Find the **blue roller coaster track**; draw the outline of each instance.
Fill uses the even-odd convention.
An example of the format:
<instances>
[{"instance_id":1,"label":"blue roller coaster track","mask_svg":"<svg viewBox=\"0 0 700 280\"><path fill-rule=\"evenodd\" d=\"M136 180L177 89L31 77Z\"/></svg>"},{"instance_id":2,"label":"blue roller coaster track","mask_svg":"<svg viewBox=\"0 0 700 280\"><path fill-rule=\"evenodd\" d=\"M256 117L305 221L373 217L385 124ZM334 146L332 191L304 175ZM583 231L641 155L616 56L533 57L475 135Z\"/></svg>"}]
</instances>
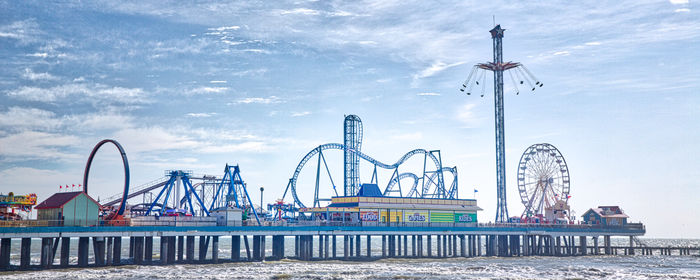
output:
<instances>
[{"instance_id":1,"label":"blue roller coaster track","mask_svg":"<svg viewBox=\"0 0 700 280\"><path fill-rule=\"evenodd\" d=\"M319 198L319 178L322 172L321 165L323 164L330 180L334 194L339 195L332 177L323 152L329 150L342 150L345 155L345 178L343 195L348 196L357 195L359 188L351 193L347 193L348 187L354 184L346 180L359 181L359 169L352 158L356 157L370 163L374 166L374 173L372 177L372 183L377 183L377 168L395 171L384 191L384 195L397 194L402 197L401 186L401 180L408 178L413 178L414 182L408 196L428 198L453 199L458 198L457 173L456 167L443 167L439 151L430 151L423 149L416 149L408 152L393 164L383 163L366 154L349 146L337 143L326 143L311 150L301 159L287 185L283 196L283 200L289 190L295 202L300 208L308 207L301 200L298 194L297 185L299 175L306 164L317 155L318 157L313 207L320 207L320 202L328 199ZM417 155L424 155L423 176L419 176L412 173L398 173L399 167L408 160ZM358 149L361 145L362 125L358 117L352 118L353 126L361 129L348 129L348 118L355 115L348 115L345 121L345 133L350 133L354 135L346 135L345 140L353 139L350 144ZM444 172L450 172L454 178L449 190L445 190L444 177ZM428 158L435 165L435 170L427 170ZM420 192L418 188L419 182L422 182ZM434 187L432 193L430 190L431 186ZM349 172L348 168L354 169ZM398 185L398 189L393 188Z\"/></svg>"}]
</instances>

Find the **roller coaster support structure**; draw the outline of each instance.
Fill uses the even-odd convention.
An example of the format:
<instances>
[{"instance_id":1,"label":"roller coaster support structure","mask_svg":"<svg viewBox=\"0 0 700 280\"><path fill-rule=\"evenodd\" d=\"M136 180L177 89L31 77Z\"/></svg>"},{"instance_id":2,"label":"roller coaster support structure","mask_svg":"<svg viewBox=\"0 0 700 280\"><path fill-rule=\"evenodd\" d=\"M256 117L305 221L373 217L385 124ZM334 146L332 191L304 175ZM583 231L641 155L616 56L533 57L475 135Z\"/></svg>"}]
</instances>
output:
<instances>
[{"instance_id":1,"label":"roller coaster support structure","mask_svg":"<svg viewBox=\"0 0 700 280\"><path fill-rule=\"evenodd\" d=\"M252 211L259 226L261 223L246 188L246 184L243 180L240 174L240 169L238 165L233 166L226 164L224 177L222 179L219 185L216 189L214 195L209 211L211 211L216 208L223 207L234 207L245 210L249 207Z\"/></svg>"},{"instance_id":2,"label":"roller coaster support structure","mask_svg":"<svg viewBox=\"0 0 700 280\"><path fill-rule=\"evenodd\" d=\"M170 178L160 192L147 211L145 215L149 215L153 211L155 206L160 206L160 209L156 210L162 216L168 207L168 204L172 191L175 190L173 201L173 208L179 210L182 206L179 202L181 201L179 193L180 191L180 183L182 183L184 191L184 198L186 198L187 205L185 205L185 212L189 211L193 215L197 214L193 206L191 195L194 195L201 211L203 211L206 216L209 216L209 212L200 198L195 191L189 178L191 173L180 170L175 170L171 171L165 171L170 174ZM163 198L162 202L160 203L161 198Z\"/></svg>"}]
</instances>

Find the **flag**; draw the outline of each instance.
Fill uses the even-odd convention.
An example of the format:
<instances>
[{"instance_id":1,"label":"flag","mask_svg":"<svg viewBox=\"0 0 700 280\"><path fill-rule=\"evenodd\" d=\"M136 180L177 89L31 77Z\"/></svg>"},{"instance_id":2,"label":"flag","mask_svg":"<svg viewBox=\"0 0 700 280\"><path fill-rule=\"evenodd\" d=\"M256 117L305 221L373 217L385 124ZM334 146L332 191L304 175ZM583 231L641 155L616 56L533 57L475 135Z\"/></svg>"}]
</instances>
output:
<instances>
[{"instance_id":1,"label":"flag","mask_svg":"<svg viewBox=\"0 0 700 280\"><path fill-rule=\"evenodd\" d=\"M571 195L567 195L567 199L572 197L571 196Z\"/></svg>"},{"instance_id":2,"label":"flag","mask_svg":"<svg viewBox=\"0 0 700 280\"><path fill-rule=\"evenodd\" d=\"M475 194L477 192L479 191L476 189L474 189Z\"/></svg>"},{"instance_id":3,"label":"flag","mask_svg":"<svg viewBox=\"0 0 700 280\"><path fill-rule=\"evenodd\" d=\"M62 189L62 185L61 186L60 184L59 189Z\"/></svg>"},{"instance_id":4,"label":"flag","mask_svg":"<svg viewBox=\"0 0 700 280\"><path fill-rule=\"evenodd\" d=\"M72 187L75 187L75 184L72 184Z\"/></svg>"}]
</instances>

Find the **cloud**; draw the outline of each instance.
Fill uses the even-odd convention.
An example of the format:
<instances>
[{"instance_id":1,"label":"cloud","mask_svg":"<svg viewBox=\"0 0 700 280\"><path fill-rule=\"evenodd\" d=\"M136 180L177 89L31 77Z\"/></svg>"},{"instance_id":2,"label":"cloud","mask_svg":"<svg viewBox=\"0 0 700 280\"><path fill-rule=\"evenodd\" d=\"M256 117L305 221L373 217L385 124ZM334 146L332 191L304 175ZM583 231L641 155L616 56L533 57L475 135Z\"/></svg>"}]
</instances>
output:
<instances>
[{"instance_id":1,"label":"cloud","mask_svg":"<svg viewBox=\"0 0 700 280\"><path fill-rule=\"evenodd\" d=\"M430 66L424 69L413 77L416 78L426 78L434 75L446 69L466 63L467 62L460 62L449 64L447 64L443 62L438 62L434 63Z\"/></svg>"},{"instance_id":2,"label":"cloud","mask_svg":"<svg viewBox=\"0 0 700 280\"><path fill-rule=\"evenodd\" d=\"M588 42L584 44L587 46L596 46L601 45L601 42Z\"/></svg>"},{"instance_id":3,"label":"cloud","mask_svg":"<svg viewBox=\"0 0 700 280\"><path fill-rule=\"evenodd\" d=\"M112 87L100 84L70 83L49 88L31 87L24 86L18 89L7 91L6 94L10 97L27 101L48 102L71 101L77 101L93 103L115 103L130 104L147 103L146 95L142 89L137 88Z\"/></svg>"},{"instance_id":4,"label":"cloud","mask_svg":"<svg viewBox=\"0 0 700 280\"><path fill-rule=\"evenodd\" d=\"M11 191L21 194L36 193L40 201L45 199L57 191L59 191L59 185L64 185L69 183L76 184L82 183L82 170L74 170L67 173L55 170L44 169L40 169L32 167L11 167L0 170L0 177L4 180L2 192Z\"/></svg>"},{"instance_id":5,"label":"cloud","mask_svg":"<svg viewBox=\"0 0 700 280\"><path fill-rule=\"evenodd\" d=\"M416 87L419 79L421 79L433 76L449 68L464 64L465 62L458 62L449 64L442 62L435 62L430 66L413 75L413 78L411 86Z\"/></svg>"},{"instance_id":6,"label":"cloud","mask_svg":"<svg viewBox=\"0 0 700 280\"><path fill-rule=\"evenodd\" d=\"M20 107L10 107L7 112L0 113L0 128L8 128L17 131L24 131L28 130L49 132L50 131L75 131L88 130L93 131L97 130L120 129L131 127L133 124L133 117L120 114L116 112L108 110L93 113L58 116L53 112L36 108Z\"/></svg>"},{"instance_id":7,"label":"cloud","mask_svg":"<svg viewBox=\"0 0 700 280\"><path fill-rule=\"evenodd\" d=\"M275 96L270 96L266 98L262 97L251 97L240 99L235 102L237 104L269 104L282 103L283 101L279 98Z\"/></svg>"},{"instance_id":8,"label":"cloud","mask_svg":"<svg viewBox=\"0 0 700 280\"><path fill-rule=\"evenodd\" d=\"M471 126L475 125L478 121L478 120L475 113L474 114L474 109L476 106L476 104L472 104L468 103L469 104L465 104L459 108L457 113L456 115L456 119L461 122L470 126Z\"/></svg>"},{"instance_id":9,"label":"cloud","mask_svg":"<svg viewBox=\"0 0 700 280\"><path fill-rule=\"evenodd\" d=\"M267 71L268 73L268 69L262 68L260 69L253 69L235 72L231 73L231 75L240 77L245 76L257 76L265 74Z\"/></svg>"},{"instance_id":10,"label":"cloud","mask_svg":"<svg viewBox=\"0 0 700 280\"><path fill-rule=\"evenodd\" d=\"M689 2L689 0L669 0L670 3L674 5L688 4Z\"/></svg>"},{"instance_id":11,"label":"cloud","mask_svg":"<svg viewBox=\"0 0 700 280\"><path fill-rule=\"evenodd\" d=\"M202 94L219 93L223 93L229 90L229 88L227 87L219 87L201 86L203 87L199 87L191 89L186 92L186 94L193 95Z\"/></svg>"},{"instance_id":12,"label":"cloud","mask_svg":"<svg viewBox=\"0 0 700 280\"><path fill-rule=\"evenodd\" d=\"M28 19L21 21L16 21L4 26L0 26L0 38L7 38L17 40L21 44L26 44L36 42L38 41L38 38L42 33L36 20L32 19Z\"/></svg>"},{"instance_id":13,"label":"cloud","mask_svg":"<svg viewBox=\"0 0 700 280\"><path fill-rule=\"evenodd\" d=\"M381 95L374 95L362 97L360 100L362 102L369 102L375 100L377 100L383 97L383 95L379 94Z\"/></svg>"},{"instance_id":14,"label":"cloud","mask_svg":"<svg viewBox=\"0 0 700 280\"><path fill-rule=\"evenodd\" d=\"M135 126L134 116L120 114L120 113L107 110L107 111L92 113L75 115L71 115L64 117L66 119L65 126L66 127L76 128L80 130L98 131L103 130L125 129L130 128Z\"/></svg>"},{"instance_id":15,"label":"cloud","mask_svg":"<svg viewBox=\"0 0 700 280\"><path fill-rule=\"evenodd\" d=\"M423 138L423 134L420 132L416 132L414 133L409 133L393 135L391 137L392 139L402 141L406 141L419 140Z\"/></svg>"},{"instance_id":16,"label":"cloud","mask_svg":"<svg viewBox=\"0 0 700 280\"><path fill-rule=\"evenodd\" d=\"M556 56L562 55L565 56L570 55L570 52L568 51L556 51L558 52L554 52L553 55Z\"/></svg>"},{"instance_id":17,"label":"cloud","mask_svg":"<svg viewBox=\"0 0 700 280\"><path fill-rule=\"evenodd\" d=\"M224 80L213 80L211 81L210 82L210 83L215 84L224 84L228 82Z\"/></svg>"},{"instance_id":18,"label":"cloud","mask_svg":"<svg viewBox=\"0 0 700 280\"><path fill-rule=\"evenodd\" d=\"M419 96L440 96L440 94L439 93L431 92L423 92L421 93L416 94Z\"/></svg>"},{"instance_id":19,"label":"cloud","mask_svg":"<svg viewBox=\"0 0 700 280\"><path fill-rule=\"evenodd\" d=\"M321 13L320 11L306 8L295 8L297 9L288 10L284 10L280 11L281 16L282 15L286 15L290 14L295 15L318 15Z\"/></svg>"},{"instance_id":20,"label":"cloud","mask_svg":"<svg viewBox=\"0 0 700 280\"><path fill-rule=\"evenodd\" d=\"M114 138L122 143L127 152L141 153L142 152L153 152L170 150L193 149L200 147L200 143L190 137L179 133L175 133L159 126L154 126L152 127L145 127L131 128L120 130L114 133Z\"/></svg>"},{"instance_id":21,"label":"cloud","mask_svg":"<svg viewBox=\"0 0 700 280\"><path fill-rule=\"evenodd\" d=\"M240 29L240 26L224 26L222 27L212 28L208 28L208 30L215 31L219 31L219 32L232 30L236 30Z\"/></svg>"},{"instance_id":22,"label":"cloud","mask_svg":"<svg viewBox=\"0 0 700 280\"><path fill-rule=\"evenodd\" d=\"M8 127L20 129L43 129L41 130L55 129L62 125L61 120L55 118L55 113L48 111L35 108L14 107L10 107L7 112L0 113L0 127Z\"/></svg>"},{"instance_id":23,"label":"cloud","mask_svg":"<svg viewBox=\"0 0 700 280\"><path fill-rule=\"evenodd\" d=\"M51 133L31 131L24 131L19 133L6 136L0 139L0 156L5 157L4 161L21 161L47 159L55 160L68 159L76 159L81 157L75 154L71 154L63 151L65 148L77 146L80 142L79 138L75 136L65 135L55 133Z\"/></svg>"},{"instance_id":24,"label":"cloud","mask_svg":"<svg viewBox=\"0 0 700 280\"><path fill-rule=\"evenodd\" d=\"M299 117L306 116L311 114L312 113L308 111L304 111L302 112L295 112L291 113L290 117Z\"/></svg>"},{"instance_id":25,"label":"cloud","mask_svg":"<svg viewBox=\"0 0 700 280\"><path fill-rule=\"evenodd\" d=\"M673 11L677 13L684 12L690 12L690 9L686 8L680 8Z\"/></svg>"},{"instance_id":26,"label":"cloud","mask_svg":"<svg viewBox=\"0 0 700 280\"><path fill-rule=\"evenodd\" d=\"M42 53L38 53L26 54L26 56L31 57L47 58L49 55L50 54L44 52Z\"/></svg>"},{"instance_id":27,"label":"cloud","mask_svg":"<svg viewBox=\"0 0 700 280\"><path fill-rule=\"evenodd\" d=\"M40 80L47 81L57 80L58 78L48 73L37 73L33 72L33 70L29 68L25 68L25 71L22 76L25 79L36 81Z\"/></svg>"},{"instance_id":28,"label":"cloud","mask_svg":"<svg viewBox=\"0 0 700 280\"><path fill-rule=\"evenodd\" d=\"M217 113L188 113L187 116L197 118L201 118L210 117L216 114Z\"/></svg>"},{"instance_id":29,"label":"cloud","mask_svg":"<svg viewBox=\"0 0 700 280\"><path fill-rule=\"evenodd\" d=\"M243 152L265 152L271 149L266 143L259 141L250 141L236 144L214 145L208 145L203 147L197 150L203 153L214 153L218 154L220 153Z\"/></svg>"}]
</instances>

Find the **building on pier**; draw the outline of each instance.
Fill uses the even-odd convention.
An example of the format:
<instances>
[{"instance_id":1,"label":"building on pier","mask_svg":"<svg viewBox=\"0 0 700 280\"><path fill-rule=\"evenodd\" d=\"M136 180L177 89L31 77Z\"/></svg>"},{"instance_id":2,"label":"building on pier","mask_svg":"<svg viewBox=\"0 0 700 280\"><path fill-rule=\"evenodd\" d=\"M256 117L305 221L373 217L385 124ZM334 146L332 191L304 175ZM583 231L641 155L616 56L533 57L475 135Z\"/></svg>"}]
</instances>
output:
<instances>
[{"instance_id":1,"label":"building on pier","mask_svg":"<svg viewBox=\"0 0 700 280\"><path fill-rule=\"evenodd\" d=\"M585 224L598 224L616 226L621 225L623 226L627 224L627 219L629 218L619 206L599 206L596 208L592 208L587 211L582 215Z\"/></svg>"},{"instance_id":2,"label":"building on pier","mask_svg":"<svg viewBox=\"0 0 700 280\"><path fill-rule=\"evenodd\" d=\"M443 199L382 196L378 189L374 192L369 184L364 184L359 196L344 196L332 197L329 205L324 207L301 208L299 213L308 214L311 220L321 221L354 223L361 222L365 225L376 223L398 222L405 223L459 223L464 224L477 223L477 212L482 210L477 204L476 199Z\"/></svg>"},{"instance_id":3,"label":"building on pier","mask_svg":"<svg viewBox=\"0 0 700 280\"><path fill-rule=\"evenodd\" d=\"M56 193L35 207L37 211L37 219L47 221L51 225L78 226L91 226L99 224L99 212L101 207L99 203L82 191L70 192Z\"/></svg>"}]
</instances>

